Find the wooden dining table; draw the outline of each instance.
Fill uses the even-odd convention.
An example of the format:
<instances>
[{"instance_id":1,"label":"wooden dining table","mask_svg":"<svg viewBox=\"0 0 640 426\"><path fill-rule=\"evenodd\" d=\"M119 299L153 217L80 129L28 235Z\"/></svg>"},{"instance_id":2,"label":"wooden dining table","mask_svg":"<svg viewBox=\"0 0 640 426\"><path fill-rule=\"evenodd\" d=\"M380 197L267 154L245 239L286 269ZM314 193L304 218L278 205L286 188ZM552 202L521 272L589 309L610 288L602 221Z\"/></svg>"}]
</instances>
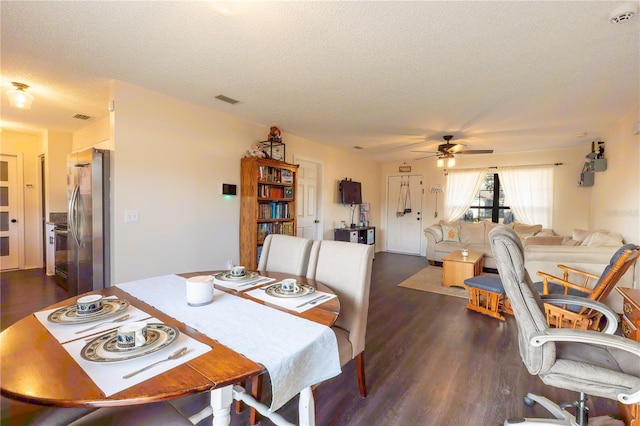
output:
<instances>
[{"instance_id":1,"label":"wooden dining table","mask_svg":"<svg viewBox=\"0 0 640 426\"><path fill-rule=\"evenodd\" d=\"M6 397L31 404L58 407L109 407L135 405L168 400L206 391L212 391L213 425L229 424L233 385L267 372L263 366L228 348L213 339L182 323L116 287L110 287L95 293L127 300L130 305L140 309L163 322L177 327L180 332L215 349L140 383L109 396L105 395L63 347L33 315L23 318L0 333L1 394ZM339 315L340 303L337 297L301 313L286 310L290 314L327 326L333 325ZM281 280L285 278L295 278L298 282L307 283L324 292L333 293L331 289L316 281L287 274L260 271L260 275ZM243 291L235 291L216 285L216 289L283 311L279 306L252 298ZM75 296L44 309L59 308L73 304L79 296ZM177 275L185 278L201 275L212 275L220 271L201 271ZM313 400L310 407L305 415L313 416Z\"/></svg>"}]
</instances>

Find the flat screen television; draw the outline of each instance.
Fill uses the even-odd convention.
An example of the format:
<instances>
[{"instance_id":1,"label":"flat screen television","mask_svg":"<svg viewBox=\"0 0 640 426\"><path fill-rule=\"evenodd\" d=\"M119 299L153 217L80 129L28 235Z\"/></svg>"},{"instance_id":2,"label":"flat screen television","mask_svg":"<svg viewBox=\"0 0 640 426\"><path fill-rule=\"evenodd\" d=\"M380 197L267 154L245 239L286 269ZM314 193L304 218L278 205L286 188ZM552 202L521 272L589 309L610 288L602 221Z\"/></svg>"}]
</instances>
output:
<instances>
[{"instance_id":1,"label":"flat screen television","mask_svg":"<svg viewBox=\"0 0 640 426\"><path fill-rule=\"evenodd\" d=\"M348 180L341 180L340 185L341 200L342 204L362 204L361 188L361 184L362 183Z\"/></svg>"}]
</instances>

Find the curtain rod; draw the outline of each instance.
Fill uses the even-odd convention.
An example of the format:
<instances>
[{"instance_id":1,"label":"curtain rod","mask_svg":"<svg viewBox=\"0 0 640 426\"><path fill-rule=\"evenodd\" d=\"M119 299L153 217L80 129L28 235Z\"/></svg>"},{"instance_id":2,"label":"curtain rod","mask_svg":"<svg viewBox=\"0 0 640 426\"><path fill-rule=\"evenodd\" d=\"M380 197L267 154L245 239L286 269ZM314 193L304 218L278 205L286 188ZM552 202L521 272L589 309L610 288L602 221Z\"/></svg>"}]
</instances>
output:
<instances>
[{"instance_id":1,"label":"curtain rod","mask_svg":"<svg viewBox=\"0 0 640 426\"><path fill-rule=\"evenodd\" d=\"M464 170L476 170L491 169L508 168L506 167L517 168L535 167L546 166L560 166L564 164L562 163L550 163L548 164L534 164L530 165L508 166L490 166L486 167L464 168L455 168L449 169L449 171Z\"/></svg>"}]
</instances>

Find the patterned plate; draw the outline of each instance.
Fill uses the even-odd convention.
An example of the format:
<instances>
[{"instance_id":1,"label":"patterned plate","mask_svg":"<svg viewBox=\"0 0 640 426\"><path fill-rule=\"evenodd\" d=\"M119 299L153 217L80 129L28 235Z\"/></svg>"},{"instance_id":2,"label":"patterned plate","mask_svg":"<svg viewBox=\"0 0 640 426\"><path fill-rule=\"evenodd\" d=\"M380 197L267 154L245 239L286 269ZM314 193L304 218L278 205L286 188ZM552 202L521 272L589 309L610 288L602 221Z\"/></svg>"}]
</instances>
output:
<instances>
[{"instance_id":1,"label":"patterned plate","mask_svg":"<svg viewBox=\"0 0 640 426\"><path fill-rule=\"evenodd\" d=\"M91 322L110 317L117 314L127 308L129 305L128 301L119 299L103 299L103 308L96 312L91 314L83 314L79 315L77 312L77 305L73 304L59 309L51 313L48 317L48 321L55 323L68 324L77 324Z\"/></svg>"},{"instance_id":2,"label":"patterned plate","mask_svg":"<svg viewBox=\"0 0 640 426\"><path fill-rule=\"evenodd\" d=\"M236 277L231 275L230 272L225 272L217 274L215 277L216 278L223 281L241 282L241 281L254 279L260 275L256 272L250 271L247 271L244 276L240 277Z\"/></svg>"},{"instance_id":3,"label":"patterned plate","mask_svg":"<svg viewBox=\"0 0 640 426\"><path fill-rule=\"evenodd\" d=\"M159 323L148 323L147 341L142 347L124 350L117 348L116 344L117 336L117 329L99 336L89 342L81 351L82 358L89 361L107 363L118 362L132 359L144 356L157 351L169 345L175 341L180 333L178 329L171 325Z\"/></svg>"},{"instance_id":4,"label":"patterned plate","mask_svg":"<svg viewBox=\"0 0 640 426\"><path fill-rule=\"evenodd\" d=\"M304 296L315 292L315 288L309 284L298 283L299 289L297 292L291 292L282 290L281 283L276 283L266 288L265 291L268 295L276 297L287 298L292 298Z\"/></svg>"}]
</instances>

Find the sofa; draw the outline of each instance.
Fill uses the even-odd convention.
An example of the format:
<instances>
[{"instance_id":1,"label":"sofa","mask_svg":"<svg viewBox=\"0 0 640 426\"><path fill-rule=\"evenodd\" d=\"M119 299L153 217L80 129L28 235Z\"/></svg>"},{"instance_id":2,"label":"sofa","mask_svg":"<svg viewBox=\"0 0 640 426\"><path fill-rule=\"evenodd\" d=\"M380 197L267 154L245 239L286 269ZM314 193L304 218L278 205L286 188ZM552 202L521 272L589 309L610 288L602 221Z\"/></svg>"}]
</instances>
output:
<instances>
[{"instance_id":1,"label":"sofa","mask_svg":"<svg viewBox=\"0 0 640 426\"><path fill-rule=\"evenodd\" d=\"M525 259L525 268L533 282L542 281L536 271L542 271L562 278L562 272L556 265L561 264L599 275L609 263L613 255L624 243L621 234L604 230L591 231L575 229L572 236L558 236L550 229L543 229L541 225L530 225L517 222L505 225L482 221L474 223L461 221L449 222L441 221L424 229L427 242L426 257L430 264L439 264L444 256L452 252L466 247L469 251L476 251L484 253L484 268L496 269L496 264L488 242L487 233L497 226L512 227L523 243ZM614 290L604 302L618 312L622 312L622 297ZM630 268L616 285L623 287L633 287L634 277L634 268ZM575 282L575 278L570 275L569 280Z\"/></svg>"},{"instance_id":2,"label":"sofa","mask_svg":"<svg viewBox=\"0 0 640 426\"><path fill-rule=\"evenodd\" d=\"M484 253L484 268L496 269L496 264L489 244L488 233L497 226L506 226L512 229L523 239L536 235L547 236L554 236L553 230L543 229L541 225L530 225L514 222L507 225L499 224L488 221L471 222L459 221L451 222L441 221L428 227L424 230L427 241L426 256L430 264L439 264L444 256L454 251L466 248L471 251Z\"/></svg>"}]
</instances>

